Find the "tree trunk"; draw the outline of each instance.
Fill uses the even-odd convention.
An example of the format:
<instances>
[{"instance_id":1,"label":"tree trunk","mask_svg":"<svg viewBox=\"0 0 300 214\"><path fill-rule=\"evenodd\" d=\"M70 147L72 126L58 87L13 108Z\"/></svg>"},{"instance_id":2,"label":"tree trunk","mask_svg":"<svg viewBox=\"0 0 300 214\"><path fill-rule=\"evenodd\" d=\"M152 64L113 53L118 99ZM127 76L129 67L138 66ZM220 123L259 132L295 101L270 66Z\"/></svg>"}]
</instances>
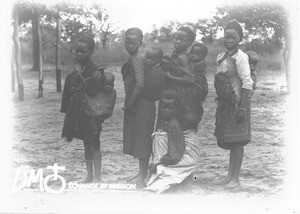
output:
<instances>
[{"instance_id":1,"label":"tree trunk","mask_svg":"<svg viewBox=\"0 0 300 214\"><path fill-rule=\"evenodd\" d=\"M15 61L15 57L14 50L15 52L14 48L12 51L11 60L11 91L14 92L15 92L15 77L16 79L15 74L15 65L14 67Z\"/></svg>"},{"instance_id":2,"label":"tree trunk","mask_svg":"<svg viewBox=\"0 0 300 214\"><path fill-rule=\"evenodd\" d=\"M56 69L56 84L57 92L61 92L61 69L59 67L59 50L60 44L61 28L61 23L59 14L58 12L56 23L57 21L56 32L56 48L55 53Z\"/></svg>"},{"instance_id":3,"label":"tree trunk","mask_svg":"<svg viewBox=\"0 0 300 214\"><path fill-rule=\"evenodd\" d=\"M33 13L32 22L32 55L33 65L31 70L36 71L40 70L39 69L40 64L39 57L38 49L39 47L37 35L37 20L34 16L36 15Z\"/></svg>"},{"instance_id":4,"label":"tree trunk","mask_svg":"<svg viewBox=\"0 0 300 214\"><path fill-rule=\"evenodd\" d=\"M286 38L285 41L285 48L283 53L283 57L285 69L286 79L287 93L291 92L290 91L290 60L291 52L290 54L291 49L290 46L290 42L289 38Z\"/></svg>"},{"instance_id":5,"label":"tree trunk","mask_svg":"<svg viewBox=\"0 0 300 214\"><path fill-rule=\"evenodd\" d=\"M16 69L16 73L18 85L18 88L19 100L22 101L24 100L24 88L21 73L21 56L19 36L19 24L17 11L15 11L14 16L14 32L13 37L15 49L15 55Z\"/></svg>"},{"instance_id":6,"label":"tree trunk","mask_svg":"<svg viewBox=\"0 0 300 214\"><path fill-rule=\"evenodd\" d=\"M38 53L39 69L38 67L39 75L38 92L38 98L42 98L43 96L43 73L42 56L42 49L41 34L41 30L39 22L40 16L39 18L39 13L35 10L33 8L33 19L36 24L36 28L34 33L36 38L38 42L38 48L36 49Z\"/></svg>"}]
</instances>

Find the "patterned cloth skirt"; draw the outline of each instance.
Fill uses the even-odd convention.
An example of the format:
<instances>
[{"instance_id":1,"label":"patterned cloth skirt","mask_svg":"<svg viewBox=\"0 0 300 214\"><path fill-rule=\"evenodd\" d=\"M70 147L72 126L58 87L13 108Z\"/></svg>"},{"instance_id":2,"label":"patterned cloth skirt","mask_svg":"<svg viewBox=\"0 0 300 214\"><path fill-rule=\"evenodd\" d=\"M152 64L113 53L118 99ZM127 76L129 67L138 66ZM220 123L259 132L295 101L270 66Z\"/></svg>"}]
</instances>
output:
<instances>
[{"instance_id":1,"label":"patterned cloth skirt","mask_svg":"<svg viewBox=\"0 0 300 214\"><path fill-rule=\"evenodd\" d=\"M188 177L196 168L200 158L200 145L196 138L196 131L192 130L188 130L183 132L186 145L186 149L184 154L181 160L177 164L173 165L157 165L157 173L152 175L150 179L147 184L146 190L154 191L155 192L160 193L168 189L172 185L181 183L184 179ZM166 132L158 130L157 132L153 133L153 145L152 160L154 164L159 162L160 158L167 154L168 142L168 137Z\"/></svg>"}]
</instances>

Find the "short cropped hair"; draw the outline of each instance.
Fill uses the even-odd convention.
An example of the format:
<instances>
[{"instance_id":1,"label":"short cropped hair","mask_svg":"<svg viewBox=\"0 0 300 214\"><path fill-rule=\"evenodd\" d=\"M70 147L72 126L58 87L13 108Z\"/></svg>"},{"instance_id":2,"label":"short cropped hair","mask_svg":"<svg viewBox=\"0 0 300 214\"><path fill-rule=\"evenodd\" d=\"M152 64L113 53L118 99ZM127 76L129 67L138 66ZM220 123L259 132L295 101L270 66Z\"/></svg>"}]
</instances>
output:
<instances>
[{"instance_id":1,"label":"short cropped hair","mask_svg":"<svg viewBox=\"0 0 300 214\"><path fill-rule=\"evenodd\" d=\"M85 43L90 51L93 52L94 52L95 45L95 41L94 40L91 36L85 35L83 36L82 36L77 40L76 44L78 44L80 42Z\"/></svg>"},{"instance_id":2,"label":"short cropped hair","mask_svg":"<svg viewBox=\"0 0 300 214\"><path fill-rule=\"evenodd\" d=\"M206 57L208 53L208 49L207 46L202 43L196 42L198 43L194 43L192 47L193 49L193 47L197 47L201 48L201 53L203 58L205 58Z\"/></svg>"}]
</instances>

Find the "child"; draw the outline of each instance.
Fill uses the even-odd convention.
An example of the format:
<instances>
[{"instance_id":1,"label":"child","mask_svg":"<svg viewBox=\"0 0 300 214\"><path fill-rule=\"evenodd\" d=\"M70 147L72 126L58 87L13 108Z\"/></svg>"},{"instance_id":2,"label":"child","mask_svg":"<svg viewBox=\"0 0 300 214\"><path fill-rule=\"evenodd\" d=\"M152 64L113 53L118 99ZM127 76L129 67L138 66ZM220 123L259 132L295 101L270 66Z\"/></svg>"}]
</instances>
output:
<instances>
[{"instance_id":1,"label":"child","mask_svg":"<svg viewBox=\"0 0 300 214\"><path fill-rule=\"evenodd\" d=\"M83 179L82 183L92 182L100 182L101 155L100 150L100 140L99 140L101 128L101 119L91 116L87 116L83 110L86 104L84 96L92 97L97 95L100 91L102 87L104 69L100 67L92 61L91 57L94 51L95 43L92 37L86 36L81 36L76 43L75 56L78 65L76 69L67 75L62 95L61 112L66 113L62 133L62 138L65 138L69 143L74 137L83 140L84 143L87 175L85 179ZM93 167L94 169L94 176L93 173Z\"/></svg>"},{"instance_id":2,"label":"child","mask_svg":"<svg viewBox=\"0 0 300 214\"><path fill-rule=\"evenodd\" d=\"M206 64L205 59L208 53L208 49L207 46L201 43L194 43L192 46L191 50L189 54L190 59L193 63L194 67L194 71L197 73L199 72L206 73Z\"/></svg>"},{"instance_id":3,"label":"child","mask_svg":"<svg viewBox=\"0 0 300 214\"><path fill-rule=\"evenodd\" d=\"M187 27L182 27L178 29L179 30L175 33L174 46L174 50L170 59L173 65L171 69L166 72L166 78L167 82L170 86L172 88L177 89L176 85L179 84L186 86L190 86L194 84L195 84L193 67L192 66L187 52L189 47L191 46L195 39L195 35L192 30L191 30Z\"/></svg>"},{"instance_id":4,"label":"child","mask_svg":"<svg viewBox=\"0 0 300 214\"><path fill-rule=\"evenodd\" d=\"M194 65L191 61L190 57L188 53L188 48L192 45L195 40L195 35L193 31L187 27L182 27L175 33L174 46L174 50L171 57L170 62L171 66L169 66L168 63L163 63L168 65L165 67L172 68L166 71L166 76L167 88L175 90L180 92L184 101L184 107L185 111L193 112L197 117L199 123L202 118L203 112L203 108L202 106L208 92L208 87L207 80L205 76L205 71L206 67L205 62L202 68L203 63L199 66L202 72L196 72ZM200 69L196 66L197 70ZM164 58L165 61L168 58Z\"/></svg>"},{"instance_id":5,"label":"child","mask_svg":"<svg viewBox=\"0 0 300 214\"><path fill-rule=\"evenodd\" d=\"M145 84L144 63L144 58L139 53L139 49L142 44L143 34L139 28L130 28L125 33L125 37L124 41L126 50L129 54L130 58L127 63L125 63L121 70L124 82L125 96L124 110L123 131L123 153L127 154L139 159L139 173L130 179L128 179L142 185L143 184L148 172L148 166L152 148L151 139L152 121L154 121L153 114L154 108L153 110L152 102L142 96Z\"/></svg>"},{"instance_id":6,"label":"child","mask_svg":"<svg viewBox=\"0 0 300 214\"><path fill-rule=\"evenodd\" d=\"M255 90L256 90L257 81L256 72L256 67L259 60L259 57L257 53L253 51L247 51L246 54L248 55L250 68L251 73L251 77L253 81L253 93L254 91Z\"/></svg>"},{"instance_id":7,"label":"child","mask_svg":"<svg viewBox=\"0 0 300 214\"><path fill-rule=\"evenodd\" d=\"M145 189L159 193L163 192L173 185L181 183L181 182L192 174L196 168L200 157L200 145L196 135L195 126L198 122L194 113L184 113L182 119L180 119L182 114L182 106L181 95L177 92L173 90L167 90L162 93L160 103L161 119L158 125L155 133L153 133L153 144L152 159L153 163L149 166L149 171L151 175L149 180ZM180 121L184 121L183 127Z\"/></svg>"},{"instance_id":8,"label":"child","mask_svg":"<svg viewBox=\"0 0 300 214\"><path fill-rule=\"evenodd\" d=\"M185 149L184 136L181 127L179 123L181 111L180 95L175 91L171 90L167 90L163 92L161 99L161 103L160 114L162 118L160 122L156 128L157 132L153 134L154 140L153 151L152 155L153 163L149 166L149 170L150 174L156 173L156 167L161 164L172 165L178 163L182 157L184 153ZM159 142L162 136L167 140L167 144L163 145L158 145L154 142ZM163 148L159 147L162 146Z\"/></svg>"},{"instance_id":9,"label":"child","mask_svg":"<svg viewBox=\"0 0 300 214\"><path fill-rule=\"evenodd\" d=\"M154 102L160 99L161 94L165 89L165 79L164 72L161 65L161 61L163 56L163 52L161 48L157 47L151 47L146 53L144 62L145 80L145 87L142 94L145 97L149 100ZM155 114L154 113L153 118L155 118ZM154 123L153 126L154 128Z\"/></svg>"},{"instance_id":10,"label":"child","mask_svg":"<svg viewBox=\"0 0 300 214\"><path fill-rule=\"evenodd\" d=\"M230 150L229 172L227 176L216 183L226 185L225 188L235 188L239 186L239 174L243 158L244 148L245 145L250 142L251 138L250 108L251 100L250 93L253 83L251 77L250 69L248 61L248 55L239 49L239 44L243 38L243 31L240 23L236 20L231 20L225 25L224 32L224 44L227 50L217 56L217 70L214 83L217 95L218 105L216 113L216 120L215 135L217 138L217 142L219 147Z\"/></svg>"}]
</instances>

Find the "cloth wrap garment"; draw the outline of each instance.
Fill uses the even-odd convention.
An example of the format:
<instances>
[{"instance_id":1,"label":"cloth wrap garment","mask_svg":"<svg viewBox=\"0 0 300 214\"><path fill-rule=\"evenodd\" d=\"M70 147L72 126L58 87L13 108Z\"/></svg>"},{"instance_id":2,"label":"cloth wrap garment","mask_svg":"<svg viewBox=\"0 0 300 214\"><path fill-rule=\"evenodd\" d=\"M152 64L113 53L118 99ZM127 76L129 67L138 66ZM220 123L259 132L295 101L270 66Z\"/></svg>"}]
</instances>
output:
<instances>
[{"instance_id":1,"label":"cloth wrap garment","mask_svg":"<svg viewBox=\"0 0 300 214\"><path fill-rule=\"evenodd\" d=\"M241 146L246 144L250 142L251 138L251 123L250 119L251 105L251 97L249 96L245 105L246 109L246 113L245 120L240 123L237 123L236 116L241 98L242 81L237 71L236 58L234 58L228 54L224 53L217 58L224 58L222 62L218 65L225 70L219 72L215 75L215 79L214 84L216 90L218 103L216 113L216 117L215 130L214 134L217 138L218 144L221 148L226 149L230 149L234 146ZM246 71L249 70L250 86L250 90L252 86L251 84L252 82L250 75L250 71L249 66L246 65ZM244 54L239 51L233 55Z\"/></svg>"},{"instance_id":2,"label":"cloth wrap garment","mask_svg":"<svg viewBox=\"0 0 300 214\"><path fill-rule=\"evenodd\" d=\"M122 72L125 91L125 106L126 106L137 84L143 87L143 89L140 95L134 103L132 109L124 112L123 131L123 153L128 154L136 158L148 158L151 156L152 146L152 142L151 135L154 131L155 115L155 101L159 99L160 94L164 89L164 77L160 66L155 67L150 69L146 75L144 72L143 56L137 55L130 58L127 63L126 62L122 68Z\"/></svg>"},{"instance_id":3,"label":"cloth wrap garment","mask_svg":"<svg viewBox=\"0 0 300 214\"><path fill-rule=\"evenodd\" d=\"M87 115L84 109L86 109L88 104L85 100L85 96L91 97L95 97L100 91L102 87L103 75L104 69L95 63L91 60L89 60L84 68L78 68L69 73L66 78L62 95L61 112L66 113L62 133L62 138L65 138L68 142L72 141L74 137L79 139L84 140L84 136L88 136L92 137L100 134L102 121L98 118L91 115ZM101 72L98 78L93 77L95 71Z\"/></svg>"}]
</instances>

